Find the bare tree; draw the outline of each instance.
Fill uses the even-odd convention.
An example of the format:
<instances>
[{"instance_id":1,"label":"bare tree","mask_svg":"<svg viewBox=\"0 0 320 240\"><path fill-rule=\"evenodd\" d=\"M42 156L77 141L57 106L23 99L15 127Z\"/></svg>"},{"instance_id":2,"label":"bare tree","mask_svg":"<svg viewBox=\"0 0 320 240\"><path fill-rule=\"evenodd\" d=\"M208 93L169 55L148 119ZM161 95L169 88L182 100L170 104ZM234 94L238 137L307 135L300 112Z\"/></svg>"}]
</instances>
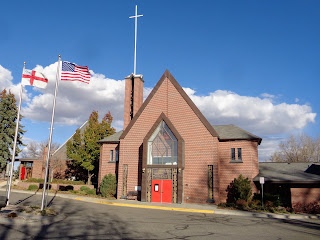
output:
<instances>
[{"instance_id":1,"label":"bare tree","mask_svg":"<svg viewBox=\"0 0 320 240\"><path fill-rule=\"evenodd\" d=\"M43 158L44 150L48 145L48 139L47 141L37 142L33 141L31 142L27 145L28 151L28 152L23 154L23 157L26 158L32 158L39 159ZM54 142L51 145L51 151L50 149L51 154L55 152L59 147L59 144Z\"/></svg>"},{"instance_id":2,"label":"bare tree","mask_svg":"<svg viewBox=\"0 0 320 240\"><path fill-rule=\"evenodd\" d=\"M271 162L318 162L320 158L320 138L314 139L309 136L305 134L301 134L296 136L292 135L285 141L279 144L279 150L273 153L271 157Z\"/></svg>"}]
</instances>

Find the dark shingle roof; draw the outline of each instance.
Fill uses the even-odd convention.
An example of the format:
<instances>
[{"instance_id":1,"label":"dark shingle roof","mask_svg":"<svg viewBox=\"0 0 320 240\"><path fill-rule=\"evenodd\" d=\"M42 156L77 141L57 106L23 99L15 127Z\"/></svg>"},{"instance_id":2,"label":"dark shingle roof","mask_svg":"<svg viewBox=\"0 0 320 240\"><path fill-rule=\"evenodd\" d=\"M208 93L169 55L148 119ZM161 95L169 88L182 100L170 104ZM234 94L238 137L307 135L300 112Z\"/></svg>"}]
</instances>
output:
<instances>
[{"instance_id":1,"label":"dark shingle roof","mask_svg":"<svg viewBox=\"0 0 320 240\"><path fill-rule=\"evenodd\" d=\"M122 130L118 132L117 132L114 134L110 136L104 138L97 142L101 143L105 143L109 142L110 143L115 143L120 142L120 139L119 139L121 135L123 132L123 130Z\"/></svg>"},{"instance_id":2,"label":"dark shingle roof","mask_svg":"<svg viewBox=\"0 0 320 240\"><path fill-rule=\"evenodd\" d=\"M262 139L259 137L253 134L248 132L241 128L235 125L231 124L229 125L212 125L212 126L219 136L219 139L223 141L232 140L251 140L258 141L259 145L261 143Z\"/></svg>"},{"instance_id":3,"label":"dark shingle roof","mask_svg":"<svg viewBox=\"0 0 320 240\"><path fill-rule=\"evenodd\" d=\"M320 171L316 171L317 169L319 170L319 163L285 163L267 162L259 163L259 175L254 178L254 181L259 181L259 177L264 177L266 182L285 183L283 182L292 183L320 183Z\"/></svg>"},{"instance_id":4,"label":"dark shingle roof","mask_svg":"<svg viewBox=\"0 0 320 240\"><path fill-rule=\"evenodd\" d=\"M251 140L258 141L260 145L262 140L261 138L242 129L241 128L231 124L232 125L214 125L212 126L219 136L219 139L223 141L232 140ZM114 142L118 142L120 141L120 137L123 132L123 130L120 131L99 141L100 143L104 143L109 142L109 143Z\"/></svg>"}]
</instances>

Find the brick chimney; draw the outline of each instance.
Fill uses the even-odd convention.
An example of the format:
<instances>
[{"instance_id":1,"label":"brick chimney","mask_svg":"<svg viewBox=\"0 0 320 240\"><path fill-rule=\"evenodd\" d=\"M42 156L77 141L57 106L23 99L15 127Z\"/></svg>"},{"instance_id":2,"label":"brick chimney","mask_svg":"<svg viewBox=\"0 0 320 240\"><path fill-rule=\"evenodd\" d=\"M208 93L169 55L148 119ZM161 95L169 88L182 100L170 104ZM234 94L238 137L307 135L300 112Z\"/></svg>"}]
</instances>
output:
<instances>
[{"instance_id":1,"label":"brick chimney","mask_svg":"<svg viewBox=\"0 0 320 240\"><path fill-rule=\"evenodd\" d=\"M125 78L125 92L124 113L124 129L127 127L131 120L137 112L141 106L143 102L143 85L144 81L143 79L143 75L137 75L131 74Z\"/></svg>"}]
</instances>

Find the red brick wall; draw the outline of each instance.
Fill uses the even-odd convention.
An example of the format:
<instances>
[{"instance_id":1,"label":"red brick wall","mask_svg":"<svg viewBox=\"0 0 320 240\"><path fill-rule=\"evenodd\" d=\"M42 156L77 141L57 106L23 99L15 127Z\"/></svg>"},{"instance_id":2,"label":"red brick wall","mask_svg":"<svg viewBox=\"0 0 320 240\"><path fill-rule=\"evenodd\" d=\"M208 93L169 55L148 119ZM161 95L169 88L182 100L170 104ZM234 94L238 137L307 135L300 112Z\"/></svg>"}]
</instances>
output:
<instances>
[{"instance_id":1,"label":"red brick wall","mask_svg":"<svg viewBox=\"0 0 320 240\"><path fill-rule=\"evenodd\" d=\"M180 94L169 80L165 79L163 83L158 90L135 123L125 138L121 140L120 149L120 157L118 187L118 197L122 196L122 182L123 164L128 164L128 172L127 187L128 191L134 191L138 183L138 170L139 162L142 158L139 154L139 150L145 136L162 112L167 116L185 141L185 154L184 187L184 202L204 202L208 199L207 180L208 173L207 172L208 165L213 165L215 176L218 174L218 142L217 138L213 137ZM215 189L214 194L215 201L219 201L219 186L218 177L215 177L214 182Z\"/></svg>"},{"instance_id":2,"label":"red brick wall","mask_svg":"<svg viewBox=\"0 0 320 240\"><path fill-rule=\"evenodd\" d=\"M118 149L119 144L115 144L109 143L111 144L102 144L100 150L99 170L98 182L100 186L100 184L104 176L110 173L114 175L116 174L116 161L115 163L116 157L116 149ZM110 153L111 150L113 150L113 161L115 162L111 162Z\"/></svg>"},{"instance_id":3,"label":"red brick wall","mask_svg":"<svg viewBox=\"0 0 320 240\"><path fill-rule=\"evenodd\" d=\"M259 171L258 153L257 142L245 141L229 141L227 142L219 142L219 147L220 169L219 173L220 181L220 197L222 202L225 202L227 198L227 188L230 183L241 174L245 177L248 177L251 182L254 177L258 175ZM237 161L238 157L238 153L237 149L240 148L242 149L242 162L231 163L231 148L235 148L236 155L235 156ZM257 191L256 187L252 181L252 186L253 192Z\"/></svg>"},{"instance_id":4,"label":"red brick wall","mask_svg":"<svg viewBox=\"0 0 320 240\"><path fill-rule=\"evenodd\" d=\"M319 202L320 200L320 188L291 188L291 199L292 205L293 207L296 203L307 204L315 201Z\"/></svg>"},{"instance_id":5,"label":"red brick wall","mask_svg":"<svg viewBox=\"0 0 320 240\"><path fill-rule=\"evenodd\" d=\"M45 175L45 165L42 160L37 160L33 162L32 177L33 178L40 178L44 179Z\"/></svg>"}]
</instances>

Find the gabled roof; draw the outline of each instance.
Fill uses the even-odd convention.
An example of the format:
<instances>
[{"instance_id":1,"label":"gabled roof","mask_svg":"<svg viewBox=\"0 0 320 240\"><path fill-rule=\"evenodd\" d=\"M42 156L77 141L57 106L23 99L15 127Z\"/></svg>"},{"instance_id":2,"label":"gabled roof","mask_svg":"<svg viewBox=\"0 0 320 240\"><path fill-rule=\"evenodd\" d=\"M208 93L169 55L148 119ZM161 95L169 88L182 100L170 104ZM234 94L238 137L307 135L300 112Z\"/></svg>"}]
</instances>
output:
<instances>
[{"instance_id":1,"label":"gabled roof","mask_svg":"<svg viewBox=\"0 0 320 240\"><path fill-rule=\"evenodd\" d=\"M263 139L235 125L231 124L229 125L212 125L212 126L219 136L219 140L222 141L242 140L258 141L258 144L260 144L262 140Z\"/></svg>"},{"instance_id":2,"label":"gabled roof","mask_svg":"<svg viewBox=\"0 0 320 240\"><path fill-rule=\"evenodd\" d=\"M320 178L319 163L314 163L310 162L306 163L289 163L267 162L259 162L259 175L254 178L254 181L259 181L259 177L265 177L265 182L282 183L316 183L320 184ZM319 171L314 171L317 170Z\"/></svg>"},{"instance_id":3,"label":"gabled roof","mask_svg":"<svg viewBox=\"0 0 320 240\"><path fill-rule=\"evenodd\" d=\"M120 136L122 135L123 131L122 129L121 131L117 132L112 135L106 137L98 141L100 143L116 143L120 142Z\"/></svg>"},{"instance_id":4,"label":"gabled roof","mask_svg":"<svg viewBox=\"0 0 320 240\"><path fill-rule=\"evenodd\" d=\"M166 78L170 79L169 80L181 95L196 115L211 134L214 137L218 137L218 135L211 125L190 98L171 74L167 69L149 95L140 108L121 135L120 139L126 138L125 137L137 120L158 90Z\"/></svg>"},{"instance_id":5,"label":"gabled roof","mask_svg":"<svg viewBox=\"0 0 320 240\"><path fill-rule=\"evenodd\" d=\"M58 148L52 155L53 156L61 158L63 158L67 159L66 155L67 147L66 145L69 140L72 139L75 133L73 134ZM80 125L80 129L79 127L81 133L83 133L83 132L87 126L89 122L88 123L88 119L84 124L83 123L81 127Z\"/></svg>"}]
</instances>

